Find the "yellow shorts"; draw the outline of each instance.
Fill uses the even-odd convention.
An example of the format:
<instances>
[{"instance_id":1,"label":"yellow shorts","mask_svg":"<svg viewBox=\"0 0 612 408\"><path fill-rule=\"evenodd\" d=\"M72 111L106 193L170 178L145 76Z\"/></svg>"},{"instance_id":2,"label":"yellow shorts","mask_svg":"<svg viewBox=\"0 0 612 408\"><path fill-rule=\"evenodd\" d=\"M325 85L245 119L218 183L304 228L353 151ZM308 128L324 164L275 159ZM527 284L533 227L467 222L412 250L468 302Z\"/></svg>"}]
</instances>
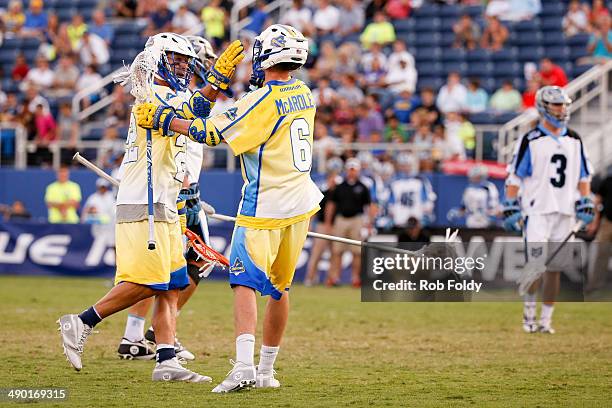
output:
<instances>
[{"instance_id":1,"label":"yellow shorts","mask_svg":"<svg viewBox=\"0 0 612 408\"><path fill-rule=\"evenodd\" d=\"M157 290L168 290L184 288L189 284L185 259L183 253L183 245L181 229L178 221L174 223L162 222L155 222L154 226L155 230L156 250L147 249L148 227L147 220L136 222L120 223L116 225L115 233L116 247L116 269L115 284L125 281L148 286Z\"/></svg>"},{"instance_id":2,"label":"yellow shorts","mask_svg":"<svg viewBox=\"0 0 612 408\"><path fill-rule=\"evenodd\" d=\"M308 233L309 218L285 227L277 229L256 229L239 226L235 227L232 239L230 259L230 286L238 285L250 287L260 292L262 296L270 295L275 299L280 299L284 291L288 290L292 282L298 260Z\"/></svg>"}]
</instances>

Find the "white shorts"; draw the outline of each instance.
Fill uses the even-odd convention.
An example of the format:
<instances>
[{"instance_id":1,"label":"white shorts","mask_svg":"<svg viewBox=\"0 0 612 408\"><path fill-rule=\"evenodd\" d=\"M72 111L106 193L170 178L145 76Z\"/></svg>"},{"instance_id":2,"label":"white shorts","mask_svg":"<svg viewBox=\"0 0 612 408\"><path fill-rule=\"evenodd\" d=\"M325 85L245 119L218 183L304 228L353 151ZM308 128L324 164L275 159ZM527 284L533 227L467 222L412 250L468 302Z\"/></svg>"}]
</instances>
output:
<instances>
[{"instance_id":1,"label":"white shorts","mask_svg":"<svg viewBox=\"0 0 612 408\"><path fill-rule=\"evenodd\" d=\"M547 259L549 253L553 253L561 242L566 238L574 226L576 221L574 216L557 213L539 214L526 217L526 224L524 230L524 237L526 242L527 257L530 262L539 262L544 263ZM565 270L568 265L573 264L572 258L574 249L572 245L564 245L563 249L551 260L546 270L557 271ZM571 237L568 242L574 241L574 237Z\"/></svg>"}]
</instances>

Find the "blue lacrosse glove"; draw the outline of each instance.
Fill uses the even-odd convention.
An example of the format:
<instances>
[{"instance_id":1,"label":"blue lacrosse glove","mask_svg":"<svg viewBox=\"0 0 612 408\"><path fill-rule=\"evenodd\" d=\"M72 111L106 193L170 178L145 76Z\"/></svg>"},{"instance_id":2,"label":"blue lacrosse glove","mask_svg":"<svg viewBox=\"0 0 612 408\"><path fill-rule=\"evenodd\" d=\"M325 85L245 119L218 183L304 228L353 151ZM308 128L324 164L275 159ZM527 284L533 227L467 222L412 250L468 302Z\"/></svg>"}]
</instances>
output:
<instances>
[{"instance_id":1,"label":"blue lacrosse glove","mask_svg":"<svg viewBox=\"0 0 612 408\"><path fill-rule=\"evenodd\" d=\"M522 227L522 215L520 205L517 199L506 199L503 204L503 226L506 230L511 231L521 231Z\"/></svg>"},{"instance_id":2,"label":"blue lacrosse glove","mask_svg":"<svg viewBox=\"0 0 612 408\"><path fill-rule=\"evenodd\" d=\"M593 220L595 215L595 206L593 201L590 196L586 196L575 202L576 217L586 225L590 224Z\"/></svg>"},{"instance_id":3,"label":"blue lacrosse glove","mask_svg":"<svg viewBox=\"0 0 612 408\"><path fill-rule=\"evenodd\" d=\"M200 203L200 192L198 183L193 183L187 188L181 189L179 195L179 199L186 201L186 208L187 228L197 225L200 223L199 213L201 208Z\"/></svg>"},{"instance_id":4,"label":"blue lacrosse glove","mask_svg":"<svg viewBox=\"0 0 612 408\"><path fill-rule=\"evenodd\" d=\"M216 102L211 101L203 95L200 91L196 91L190 98L188 102L183 102L180 109L176 112L182 119L192 120L198 117L201 118L206 118L210 116L210 113Z\"/></svg>"},{"instance_id":5,"label":"blue lacrosse glove","mask_svg":"<svg viewBox=\"0 0 612 408\"><path fill-rule=\"evenodd\" d=\"M252 73L249 81L250 87L249 85L250 90L255 90L260 88L263 86L265 79L265 75L264 71L261 67L260 56L262 48L262 44L260 40L255 40L253 47L253 54Z\"/></svg>"},{"instance_id":6,"label":"blue lacrosse glove","mask_svg":"<svg viewBox=\"0 0 612 408\"><path fill-rule=\"evenodd\" d=\"M452 222L456 221L462 217L463 217L464 213L463 209L458 207L454 207L449 210L447 214L447 220Z\"/></svg>"}]
</instances>

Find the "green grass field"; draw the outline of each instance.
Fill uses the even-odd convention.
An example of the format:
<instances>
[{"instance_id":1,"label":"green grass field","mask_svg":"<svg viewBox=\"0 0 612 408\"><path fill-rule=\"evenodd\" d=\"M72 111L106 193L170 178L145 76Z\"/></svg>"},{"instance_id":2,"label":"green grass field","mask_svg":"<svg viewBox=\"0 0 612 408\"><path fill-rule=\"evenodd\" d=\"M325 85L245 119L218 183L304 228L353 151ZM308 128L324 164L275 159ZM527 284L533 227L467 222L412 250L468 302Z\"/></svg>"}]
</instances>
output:
<instances>
[{"instance_id":1,"label":"green grass field","mask_svg":"<svg viewBox=\"0 0 612 408\"><path fill-rule=\"evenodd\" d=\"M288 329L276 367L282 386L281 390L256 390L220 396L209 392L227 373L234 348L230 289L223 283L205 281L180 316L178 331L181 339L198 357L189 368L213 377L213 384L153 383L150 379L153 362L119 360L114 352L123 333L126 312L110 318L100 324L86 346L83 371L79 373L70 368L62 353L55 321L61 314L79 312L90 305L108 290L108 281L97 279L0 277L0 306L4 323L0 335L0 360L4 366L0 373L0 387L68 387L69 399L56 406L120 407L267 406L285 407L352 406L471 407L612 407L612 307L609 303L559 304L555 313L556 334L552 336L523 334L520 325L522 304L516 303L429 304L419 303L361 304L358 291L347 288L338 289L294 287L292 291L292 311Z\"/></svg>"}]
</instances>

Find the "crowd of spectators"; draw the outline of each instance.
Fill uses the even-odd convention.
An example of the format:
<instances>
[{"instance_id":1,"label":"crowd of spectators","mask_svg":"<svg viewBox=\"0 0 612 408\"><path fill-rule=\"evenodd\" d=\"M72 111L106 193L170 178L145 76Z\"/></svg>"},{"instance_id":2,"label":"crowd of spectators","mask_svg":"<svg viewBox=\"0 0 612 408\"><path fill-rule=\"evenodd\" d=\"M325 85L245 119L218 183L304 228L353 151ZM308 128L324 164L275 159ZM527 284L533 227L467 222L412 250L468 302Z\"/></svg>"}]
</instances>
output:
<instances>
[{"instance_id":1,"label":"crowd of spectators","mask_svg":"<svg viewBox=\"0 0 612 408\"><path fill-rule=\"evenodd\" d=\"M497 89L483 85L478 77L463 77L457 72L451 72L441 88L418 86L419 74L415 58L409 50L415 46L396 34L395 23L410 17L419 7L435 1L419 0L294 0L281 17L279 22L293 25L309 37L311 46L309 62L297 75L312 86L318 107L316 148L325 155L341 154L350 158L353 152L338 150L337 145L342 142L382 143L388 142L413 144L422 160L464 159L473 153L474 127L470 122L470 115L478 113L517 113L534 106L534 92L540 86L550 84L563 86L569 82L563 68L547 57L525 71L525 89L517 89L510 79ZM11 38L37 38L40 44L33 66L22 53L17 55L12 71L3 75L19 83L18 90L6 94L0 90L0 120L22 122L36 148L31 164L50 165L49 146L59 140L68 152L77 146L83 133L83 123L76 119L71 109L74 93L92 88L112 69L109 62L116 24L133 19L145 21L142 38L164 31L184 32L202 22L205 35L218 49L226 45L230 35L229 14L233 2L225 0L201 0L138 2L131 0L104 2L86 18L75 12L68 21L61 21L57 14L44 8L43 0L31 0L26 10L20 0L11 0L2 15L2 36L5 41ZM508 23L534 18L541 10L540 0L488 0L481 16L460 15L452 27L455 37L452 47L468 50L482 49L497 51L506 47L509 39ZM603 0L593 0L591 4L575 0L570 2L562 24L566 37L590 32L588 64L612 57L612 33L608 8ZM107 93L113 95L113 101L103 114L92 118L104 121L102 139L116 150L128 123L130 98L122 89L106 87L85 96L80 103L82 109L92 105ZM249 18L246 25L239 34L249 50L254 35L278 18L268 12L267 1L259 0L253 6L240 9L240 16ZM236 94L244 92L250 73L249 55L236 74ZM479 0L436 0L437 4L483 5ZM101 155L107 164L116 160L115 150ZM384 160L388 152L382 148L374 152ZM106 21L112 8L112 21Z\"/></svg>"}]
</instances>

